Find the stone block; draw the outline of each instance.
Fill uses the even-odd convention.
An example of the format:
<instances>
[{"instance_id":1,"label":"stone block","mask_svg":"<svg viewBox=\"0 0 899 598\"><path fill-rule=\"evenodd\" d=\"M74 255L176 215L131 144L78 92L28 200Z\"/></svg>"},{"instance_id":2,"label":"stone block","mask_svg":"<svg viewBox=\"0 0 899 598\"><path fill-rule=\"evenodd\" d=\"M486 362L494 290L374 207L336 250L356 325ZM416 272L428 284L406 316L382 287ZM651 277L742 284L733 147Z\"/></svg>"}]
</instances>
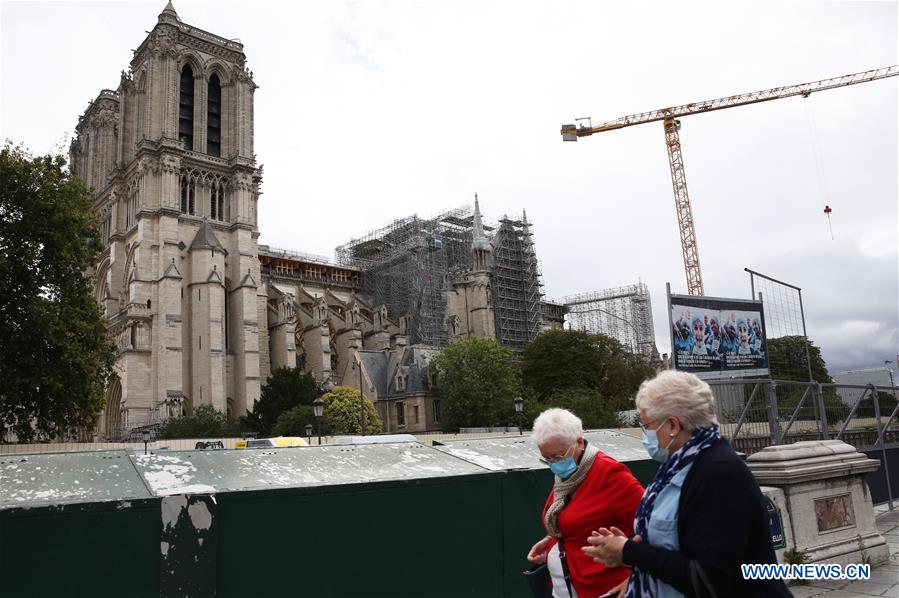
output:
<instances>
[{"instance_id":1,"label":"stone block","mask_svg":"<svg viewBox=\"0 0 899 598\"><path fill-rule=\"evenodd\" d=\"M868 458L853 447L838 440L800 442L790 445L769 447L747 458L747 464L761 485L781 489L788 518L784 517L785 529L789 519L788 546L806 553L810 562L823 562L843 564L868 562L875 564L889 558L889 545L876 527L872 502L865 479L865 474L878 468L880 462ZM769 491L769 496L776 497L776 493Z\"/></svg>"}]
</instances>

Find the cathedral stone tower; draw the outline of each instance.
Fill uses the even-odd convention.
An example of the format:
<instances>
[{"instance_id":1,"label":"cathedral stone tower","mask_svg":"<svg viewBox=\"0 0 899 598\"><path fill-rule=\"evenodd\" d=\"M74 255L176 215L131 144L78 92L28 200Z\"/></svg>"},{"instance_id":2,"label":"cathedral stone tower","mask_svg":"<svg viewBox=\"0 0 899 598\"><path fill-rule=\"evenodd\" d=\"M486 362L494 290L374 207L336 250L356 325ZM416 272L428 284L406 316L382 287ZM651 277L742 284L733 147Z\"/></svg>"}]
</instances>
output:
<instances>
[{"instance_id":1,"label":"cathedral stone tower","mask_svg":"<svg viewBox=\"0 0 899 598\"><path fill-rule=\"evenodd\" d=\"M97 299L104 308L110 332L117 338L119 379L110 387L99 436L119 439L130 430L206 404L242 416L260 395L260 360L267 372L266 295L256 281L261 281L257 245L257 203L262 172L256 164L253 147L253 103L255 86L241 44L184 23L169 2L121 77L117 91L103 90L80 118L70 153L73 171L90 185L107 246L95 268Z\"/></svg>"},{"instance_id":2,"label":"cathedral stone tower","mask_svg":"<svg viewBox=\"0 0 899 598\"><path fill-rule=\"evenodd\" d=\"M447 302L447 329L449 338L496 338L496 333L491 280L491 271L493 267L493 248L485 234L477 196L475 194L475 204L472 227L472 268L447 276L446 294Z\"/></svg>"}]
</instances>

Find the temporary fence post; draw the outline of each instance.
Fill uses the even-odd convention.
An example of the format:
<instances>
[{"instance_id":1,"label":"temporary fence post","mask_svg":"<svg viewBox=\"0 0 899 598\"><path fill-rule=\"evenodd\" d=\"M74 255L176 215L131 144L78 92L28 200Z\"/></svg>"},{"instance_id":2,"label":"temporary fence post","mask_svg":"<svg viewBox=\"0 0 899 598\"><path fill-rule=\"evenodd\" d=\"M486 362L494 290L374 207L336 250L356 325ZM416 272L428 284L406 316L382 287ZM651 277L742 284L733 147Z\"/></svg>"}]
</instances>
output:
<instances>
[{"instance_id":1,"label":"temporary fence post","mask_svg":"<svg viewBox=\"0 0 899 598\"><path fill-rule=\"evenodd\" d=\"M872 384L868 384L869 388L872 393L873 397L875 418L878 438L877 443L881 451L881 455L883 460L882 465L884 471L888 497L889 509L893 511L893 501L891 483L891 479L889 473L889 464L887 460L887 455L885 447L884 436L885 429L882 428L881 415L878 393Z\"/></svg>"},{"instance_id":2,"label":"temporary fence post","mask_svg":"<svg viewBox=\"0 0 899 598\"><path fill-rule=\"evenodd\" d=\"M770 391L768 394L768 416L770 433L773 444L778 445L782 443L782 439L780 433L780 429L778 421L777 388L777 384L773 382L770 385Z\"/></svg>"},{"instance_id":3,"label":"temporary fence post","mask_svg":"<svg viewBox=\"0 0 899 598\"><path fill-rule=\"evenodd\" d=\"M820 437L822 440L826 440L830 439L829 432L829 426L825 406L823 394L820 381L816 385L817 400L819 415Z\"/></svg>"}]
</instances>

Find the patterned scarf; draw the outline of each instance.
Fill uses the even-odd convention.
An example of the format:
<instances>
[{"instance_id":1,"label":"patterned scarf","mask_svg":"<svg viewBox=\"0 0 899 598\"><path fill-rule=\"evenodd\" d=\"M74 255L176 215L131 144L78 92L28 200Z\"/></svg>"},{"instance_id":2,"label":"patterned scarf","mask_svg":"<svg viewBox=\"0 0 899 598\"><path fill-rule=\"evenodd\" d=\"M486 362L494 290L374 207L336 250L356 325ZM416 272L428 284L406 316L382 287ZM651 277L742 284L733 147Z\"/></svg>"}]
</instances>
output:
<instances>
[{"instance_id":1,"label":"patterned scarf","mask_svg":"<svg viewBox=\"0 0 899 598\"><path fill-rule=\"evenodd\" d=\"M660 493L668 484L675 475L694 462L700 453L717 441L721 437L717 424L706 427L696 429L686 443L673 454L669 458L658 470L651 484L647 487L635 516L634 534L640 534L642 542L649 542L647 531L647 525L651 515L655 501ZM626 598L653 598L653 592L654 586L648 573L634 566L630 575Z\"/></svg>"},{"instance_id":2,"label":"patterned scarf","mask_svg":"<svg viewBox=\"0 0 899 598\"><path fill-rule=\"evenodd\" d=\"M570 477L563 481L556 475L553 490L554 501L547 510L544 519L544 524L549 534L560 539L562 535L557 523L557 518L562 509L567 503L566 497L574 493L589 471L599 450L585 441L585 446L581 460L576 470Z\"/></svg>"}]
</instances>

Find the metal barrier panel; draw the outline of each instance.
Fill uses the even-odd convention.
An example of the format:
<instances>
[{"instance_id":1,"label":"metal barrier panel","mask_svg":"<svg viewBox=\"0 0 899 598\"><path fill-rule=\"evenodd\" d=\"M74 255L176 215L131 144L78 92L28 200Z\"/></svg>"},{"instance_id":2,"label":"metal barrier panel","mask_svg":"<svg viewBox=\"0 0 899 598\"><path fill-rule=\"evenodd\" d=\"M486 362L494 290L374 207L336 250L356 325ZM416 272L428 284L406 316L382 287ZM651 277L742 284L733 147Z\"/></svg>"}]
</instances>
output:
<instances>
[{"instance_id":1,"label":"metal barrier panel","mask_svg":"<svg viewBox=\"0 0 899 598\"><path fill-rule=\"evenodd\" d=\"M124 596L154 598L160 597L160 532L159 499L141 499L122 502L19 508L0 510L0 595L8 597L44 597L48 596L120 598Z\"/></svg>"},{"instance_id":2,"label":"metal barrier panel","mask_svg":"<svg viewBox=\"0 0 899 598\"><path fill-rule=\"evenodd\" d=\"M217 596L417 596L504 596L502 569L498 566L503 560L503 530L502 489L503 474L489 474L399 482L232 493L218 496L218 539Z\"/></svg>"},{"instance_id":3,"label":"metal barrier panel","mask_svg":"<svg viewBox=\"0 0 899 598\"><path fill-rule=\"evenodd\" d=\"M878 449L861 450L870 458L878 460L882 465L879 470L869 473L866 477L873 504L880 504L896 500L899 495L899 445L884 450ZM888 471L890 485L888 488Z\"/></svg>"}]
</instances>

